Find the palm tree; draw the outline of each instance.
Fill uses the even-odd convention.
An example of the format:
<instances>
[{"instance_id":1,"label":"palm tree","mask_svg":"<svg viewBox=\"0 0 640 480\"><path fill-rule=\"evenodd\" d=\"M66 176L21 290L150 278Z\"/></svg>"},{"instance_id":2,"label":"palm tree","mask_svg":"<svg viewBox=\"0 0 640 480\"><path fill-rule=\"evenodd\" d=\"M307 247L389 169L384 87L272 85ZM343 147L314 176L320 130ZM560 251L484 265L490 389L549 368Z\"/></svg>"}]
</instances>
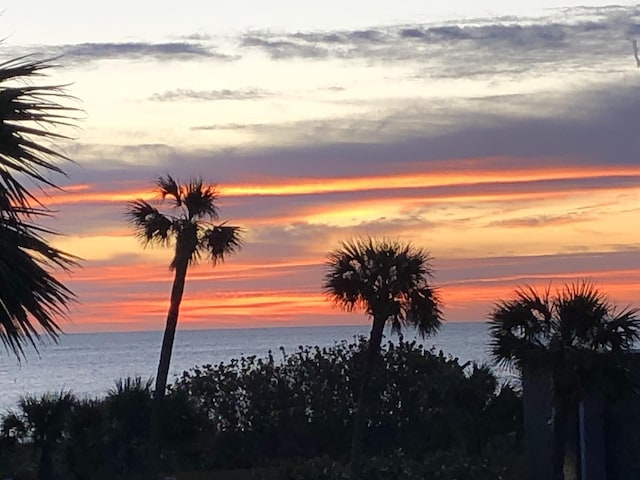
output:
<instances>
[{"instance_id":1,"label":"palm tree","mask_svg":"<svg viewBox=\"0 0 640 480\"><path fill-rule=\"evenodd\" d=\"M554 424L553 467L554 480L575 479L579 473L577 433L577 418L578 404L583 393L594 389L604 393L611 392L613 386L618 392L632 389L622 355L640 339L640 321L638 310L628 308L618 311L601 291L588 281L582 281L565 286L552 295L549 288L541 293L531 287L519 288L513 300L497 302L489 316L490 346L492 356L497 363L507 367L515 367L521 374L534 373L550 374L553 387Z\"/></svg>"},{"instance_id":2,"label":"palm tree","mask_svg":"<svg viewBox=\"0 0 640 480\"><path fill-rule=\"evenodd\" d=\"M24 347L30 343L37 349L36 341L43 333L55 340L60 332L58 321L67 315L69 304L74 301L74 294L51 274L52 269L68 270L77 264L78 259L51 246L45 238L51 231L36 224L34 220L52 214L25 185L26 180L38 186L57 188L49 174L64 174L57 162L70 160L50 144L66 140L67 136L60 133L60 128L72 126L76 109L64 106L61 101L69 99L60 85L38 85L33 82L51 66L47 61L38 61L26 56L0 63L0 306L0 339L6 348L20 357L24 355Z\"/></svg>"},{"instance_id":3,"label":"palm tree","mask_svg":"<svg viewBox=\"0 0 640 480\"><path fill-rule=\"evenodd\" d=\"M76 397L70 391L63 391L55 394L47 393L39 397L31 396L22 397L18 402L19 414L13 414L13 418L17 420L22 424L18 429L26 433L30 439L36 452L39 452L38 473L37 480L53 480L54 476L54 457L58 446L65 436L67 425L73 409L77 403Z\"/></svg>"},{"instance_id":4,"label":"palm tree","mask_svg":"<svg viewBox=\"0 0 640 480\"><path fill-rule=\"evenodd\" d=\"M239 249L242 242L242 228L235 226L230 226L225 223L216 225L210 222L218 219L218 192L214 185L204 185L202 179L193 179L186 185L181 184L169 175L159 177L156 184L161 196L161 202L169 198L172 204L172 214L162 212L141 198L128 203L127 215L138 236L145 245L167 245L174 243L174 254L169 268L175 272L155 385L155 398L162 398L165 392L177 322L189 265L197 262L203 255L207 256L214 266Z\"/></svg>"},{"instance_id":5,"label":"palm tree","mask_svg":"<svg viewBox=\"0 0 640 480\"><path fill-rule=\"evenodd\" d=\"M340 248L331 252L325 265L326 269L323 285L324 291L335 304L347 311L362 310L372 318L372 327L365 357L354 420L351 450L351 478L357 478L360 474L360 461L362 453L363 433L367 387L376 361L380 356L380 347L385 325L389 322L393 332L400 333L405 326L414 326L423 337L435 334L441 325L442 315L439 296L430 282L432 275L431 258L427 252L412 245L390 240L366 238L343 242Z\"/></svg>"}]
</instances>

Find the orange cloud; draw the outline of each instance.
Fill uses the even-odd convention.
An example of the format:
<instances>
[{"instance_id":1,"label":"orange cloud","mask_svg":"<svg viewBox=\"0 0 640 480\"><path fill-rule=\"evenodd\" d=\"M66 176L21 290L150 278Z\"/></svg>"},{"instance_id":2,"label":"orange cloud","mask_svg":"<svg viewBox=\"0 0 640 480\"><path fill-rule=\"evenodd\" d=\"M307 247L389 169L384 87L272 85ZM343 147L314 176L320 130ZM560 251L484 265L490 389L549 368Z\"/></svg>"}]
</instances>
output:
<instances>
[{"instance_id":1,"label":"orange cloud","mask_svg":"<svg viewBox=\"0 0 640 480\"><path fill-rule=\"evenodd\" d=\"M460 160L451 160L446 162L429 164L430 169L428 173L414 172L389 175L353 177L301 178L289 178L285 179L261 178L259 183L226 184L220 187L220 194L226 198L254 196L284 196L384 190L399 190L411 188L422 188L481 185L508 183L522 183L563 180L575 180L630 177L640 177L640 167L623 165L601 166L564 166L532 168L516 168L518 164L537 164L537 159L518 159L518 162L510 159L486 159L493 165L489 168L475 169L462 169L471 162ZM124 203L136 198L151 200L158 197L156 193L147 189L128 189L115 192L105 191L95 191L96 185L83 184L66 186L64 192L50 190L43 203L49 206L63 204L90 203ZM486 198L485 194L478 198Z\"/></svg>"}]
</instances>

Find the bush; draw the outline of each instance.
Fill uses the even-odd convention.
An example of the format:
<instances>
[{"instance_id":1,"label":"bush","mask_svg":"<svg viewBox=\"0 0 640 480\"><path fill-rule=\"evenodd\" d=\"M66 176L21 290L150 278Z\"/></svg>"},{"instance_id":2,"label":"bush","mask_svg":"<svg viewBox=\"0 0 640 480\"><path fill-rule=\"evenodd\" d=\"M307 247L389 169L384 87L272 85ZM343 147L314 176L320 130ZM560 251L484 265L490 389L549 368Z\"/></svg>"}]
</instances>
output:
<instances>
[{"instance_id":1,"label":"bush","mask_svg":"<svg viewBox=\"0 0 640 480\"><path fill-rule=\"evenodd\" d=\"M366 340L360 339L351 343L343 342L327 348L299 347L292 355L282 351L282 359L277 361L271 353L265 358L244 357L214 366L207 365L186 371L169 389L161 407L162 470L169 472L287 465L288 478L318 479L343 478L350 447L352 417L361 376ZM470 364L461 365L458 360L402 340L384 347L380 364L371 378L366 405L365 453L370 478L423 478L448 480L455 478L504 478L512 458L518 457L521 428L521 402L518 392L507 385L500 386L489 367ZM57 471L61 478L130 479L143 477L148 466L152 392L150 383L137 378L121 380L103 399L79 400L69 393L23 398L16 411L3 416L0 440L0 474L32 479L37 470Z\"/></svg>"},{"instance_id":2,"label":"bush","mask_svg":"<svg viewBox=\"0 0 640 480\"><path fill-rule=\"evenodd\" d=\"M268 358L244 357L214 366L207 365L185 372L172 387L172 392L183 392L210 423L210 441L213 447L208 467L248 467L283 458L327 456L343 460L349 452L352 420L366 341L361 339L353 343L343 342L327 348L302 347L288 356L283 350L283 360L278 363L270 352ZM476 455L496 444L515 451L518 447L521 427L521 401L516 391L508 385L499 386L495 376L487 366L461 365L457 359L426 350L415 342L397 341L383 349L383 357L371 380L367 403L366 454L387 456L399 448L410 456L420 457L424 452L456 450Z\"/></svg>"}]
</instances>

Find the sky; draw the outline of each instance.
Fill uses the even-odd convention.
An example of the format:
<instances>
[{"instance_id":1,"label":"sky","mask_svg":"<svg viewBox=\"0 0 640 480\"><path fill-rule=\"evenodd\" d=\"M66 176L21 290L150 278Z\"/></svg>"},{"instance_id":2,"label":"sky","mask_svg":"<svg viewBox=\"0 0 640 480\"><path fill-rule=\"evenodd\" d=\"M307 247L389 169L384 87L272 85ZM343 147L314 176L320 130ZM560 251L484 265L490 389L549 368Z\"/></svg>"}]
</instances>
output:
<instances>
[{"instance_id":1,"label":"sky","mask_svg":"<svg viewBox=\"0 0 640 480\"><path fill-rule=\"evenodd\" d=\"M141 2L5 1L0 20L3 27L2 59L33 53L39 58L60 57L44 82L67 85L72 105L83 110L72 142L59 145L75 162L62 165L68 177L52 177L65 191L42 191L42 201L57 212L50 225L63 234L52 239L56 246L83 258L82 267L60 277L79 297L62 327L67 332L163 329L171 284L171 249L143 249L123 216L127 201L137 198L154 199L154 179L167 173L184 180L198 176L219 186L221 219L246 229L244 249L215 268L205 263L190 269L178 328L232 328L366 323L365 314L341 312L321 293L326 254L344 241L361 236L396 238L427 249L433 258L434 285L441 291L446 321L484 321L494 302L510 297L517 286L558 287L583 278L595 282L618 306L640 306L640 61L634 56L633 41L640 38L640 4L555 1L522 2L457 0L448 2L331 0L320 2L238 0L234 2L186 1L178 9L174 1Z\"/></svg>"}]
</instances>

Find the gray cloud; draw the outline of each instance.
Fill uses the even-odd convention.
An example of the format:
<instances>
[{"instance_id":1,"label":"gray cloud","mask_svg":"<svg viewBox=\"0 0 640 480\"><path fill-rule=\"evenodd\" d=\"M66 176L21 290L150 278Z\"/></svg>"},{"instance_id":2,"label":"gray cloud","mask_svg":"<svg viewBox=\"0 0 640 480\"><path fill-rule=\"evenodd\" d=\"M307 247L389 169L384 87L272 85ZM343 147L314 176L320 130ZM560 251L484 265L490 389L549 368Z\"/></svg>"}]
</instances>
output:
<instances>
[{"instance_id":1,"label":"gray cloud","mask_svg":"<svg viewBox=\"0 0 640 480\"><path fill-rule=\"evenodd\" d=\"M261 36L257 35L247 35L242 38L241 46L246 47L251 47L258 48L268 53L272 58L277 60L282 59L299 58L297 57L316 59L329 57L329 53L326 47L310 45L306 42L297 42L295 39L291 40L286 40L270 39L269 35Z\"/></svg>"},{"instance_id":2,"label":"gray cloud","mask_svg":"<svg viewBox=\"0 0 640 480\"><path fill-rule=\"evenodd\" d=\"M186 41L160 43L144 42L124 42L120 43L112 42L71 44L55 46L39 47L34 48L40 55L49 56L61 56L59 62L69 64L82 64L89 62L103 60L178 60L183 61L208 59L222 61L229 61L237 59L237 57L220 52L202 43Z\"/></svg>"},{"instance_id":3,"label":"gray cloud","mask_svg":"<svg viewBox=\"0 0 640 480\"><path fill-rule=\"evenodd\" d=\"M149 100L162 102L171 101L196 100L201 101L238 100L253 100L265 98L273 95L273 93L259 88L231 90L230 89L212 90L205 91L205 90L180 89L170 90L159 93L155 93L149 97Z\"/></svg>"},{"instance_id":4,"label":"gray cloud","mask_svg":"<svg viewBox=\"0 0 640 480\"><path fill-rule=\"evenodd\" d=\"M560 16L530 19L503 18L431 25L423 24L394 26L352 31L302 32L278 34L270 32L249 32L241 38L241 46L261 51L275 60L298 58L317 59L360 59L368 62L385 63L413 62L419 68L421 76L436 77L451 77L489 75L500 72L521 75L537 69L562 70L581 68L593 68L595 64L629 57L628 40L640 31L640 7L632 7L580 8L564 10Z\"/></svg>"}]
</instances>

